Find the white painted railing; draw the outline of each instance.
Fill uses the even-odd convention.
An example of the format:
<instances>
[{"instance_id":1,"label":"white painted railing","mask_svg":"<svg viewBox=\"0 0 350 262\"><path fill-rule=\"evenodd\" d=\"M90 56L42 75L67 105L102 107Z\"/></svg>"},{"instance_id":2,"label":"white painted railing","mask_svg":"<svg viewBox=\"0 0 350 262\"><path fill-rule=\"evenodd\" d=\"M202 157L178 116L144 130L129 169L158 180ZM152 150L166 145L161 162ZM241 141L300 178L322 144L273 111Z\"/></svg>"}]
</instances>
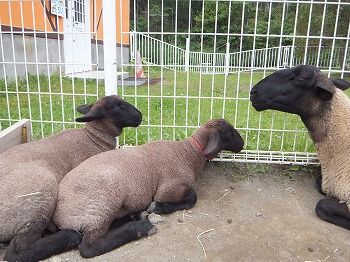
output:
<instances>
[{"instance_id":1,"label":"white painted railing","mask_svg":"<svg viewBox=\"0 0 350 262\"><path fill-rule=\"evenodd\" d=\"M228 47L226 53L219 53L197 52L191 51L190 41L187 41L186 50L155 38L143 33L131 32L130 36L131 58L134 61L136 52L138 49L144 61L152 65L159 65L171 70L184 71L206 74L210 73L218 74L231 73L256 69L275 69L287 67L300 64L309 64L325 68L341 68L340 55L344 48L337 47L322 47L314 46L304 47L282 46L236 52L230 53Z\"/></svg>"}]
</instances>

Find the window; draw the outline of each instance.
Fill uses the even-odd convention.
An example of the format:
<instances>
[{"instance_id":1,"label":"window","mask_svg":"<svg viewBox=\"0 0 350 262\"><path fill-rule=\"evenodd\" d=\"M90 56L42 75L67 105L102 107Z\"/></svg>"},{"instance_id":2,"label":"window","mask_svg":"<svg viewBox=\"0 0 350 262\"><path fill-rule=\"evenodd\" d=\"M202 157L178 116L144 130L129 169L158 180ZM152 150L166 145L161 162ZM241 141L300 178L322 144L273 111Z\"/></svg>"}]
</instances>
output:
<instances>
[{"instance_id":1,"label":"window","mask_svg":"<svg viewBox=\"0 0 350 262\"><path fill-rule=\"evenodd\" d=\"M74 22L81 23L85 23L85 5L84 0L74 0Z\"/></svg>"}]
</instances>

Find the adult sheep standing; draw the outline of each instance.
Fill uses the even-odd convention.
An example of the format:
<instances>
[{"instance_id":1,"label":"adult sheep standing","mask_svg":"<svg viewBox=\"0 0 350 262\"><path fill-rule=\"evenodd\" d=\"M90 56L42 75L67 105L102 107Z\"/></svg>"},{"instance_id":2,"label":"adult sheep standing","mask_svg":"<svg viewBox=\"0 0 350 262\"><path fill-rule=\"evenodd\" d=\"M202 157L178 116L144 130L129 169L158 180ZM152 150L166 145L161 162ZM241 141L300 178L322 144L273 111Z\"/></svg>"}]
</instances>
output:
<instances>
[{"instance_id":1,"label":"adult sheep standing","mask_svg":"<svg viewBox=\"0 0 350 262\"><path fill-rule=\"evenodd\" d=\"M56 205L58 193L58 184L66 174L86 159L96 154L116 148L116 136L120 135L123 128L129 126L136 127L142 122L142 113L132 105L117 96L107 96L99 99L95 103L78 108L79 112L85 115L75 120L79 122L87 122L84 128L68 129L46 138L13 147L0 155L0 242L11 241L5 256L5 260L12 261L26 261L27 252L33 248L41 245L41 236L50 221ZM81 235L71 235L71 241L81 241ZM72 248L68 245L63 245L61 250L68 250ZM64 238L64 232L60 233Z\"/></svg>"},{"instance_id":2,"label":"adult sheep standing","mask_svg":"<svg viewBox=\"0 0 350 262\"><path fill-rule=\"evenodd\" d=\"M312 139L316 147L321 167L322 178L321 182L317 183L319 187L322 187L322 191L333 198L320 200L316 207L316 213L321 219L350 230L350 166L347 160L350 153L350 139L349 135L350 125L350 101L348 96L342 91L350 87L350 83L341 79L330 79L323 75L319 69L313 66L307 65L302 65L294 68L278 71L268 76L255 85L251 91L251 101L254 108L259 111L269 109L273 109L290 113L298 114L307 128Z\"/></svg>"},{"instance_id":3,"label":"adult sheep standing","mask_svg":"<svg viewBox=\"0 0 350 262\"><path fill-rule=\"evenodd\" d=\"M62 229L68 229L73 235L76 230L84 233L79 249L81 255L88 258L103 254L138 238L154 233L156 229L148 219L129 222L115 229L109 229L113 220L135 212L146 210L150 213L170 213L177 210L190 208L194 206L197 200L196 194L192 187L196 177L202 170L207 159L214 159L222 149L239 153L243 146L243 139L227 120L221 119L210 120L196 131L192 136L181 141L156 141L136 147L122 150L105 152L90 158L66 175L60 184L59 193L59 198L53 220ZM59 238L51 234L41 250L35 251L48 257L58 253L52 252L51 245L60 245L69 240ZM33 252L33 257L37 256Z\"/></svg>"}]
</instances>

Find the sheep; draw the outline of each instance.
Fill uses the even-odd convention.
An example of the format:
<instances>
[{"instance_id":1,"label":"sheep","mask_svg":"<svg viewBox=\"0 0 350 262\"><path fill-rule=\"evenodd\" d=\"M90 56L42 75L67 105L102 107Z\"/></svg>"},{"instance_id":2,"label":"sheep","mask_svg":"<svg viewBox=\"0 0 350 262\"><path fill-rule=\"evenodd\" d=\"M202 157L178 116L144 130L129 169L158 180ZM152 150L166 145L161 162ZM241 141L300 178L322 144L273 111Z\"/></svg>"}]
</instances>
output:
<instances>
[{"instance_id":1,"label":"sheep","mask_svg":"<svg viewBox=\"0 0 350 262\"><path fill-rule=\"evenodd\" d=\"M250 99L254 108L258 111L272 109L299 115L307 128L310 136L316 147L321 167L321 177L316 180L316 186L333 199L323 199L318 202L316 206L316 213L321 219L350 230L350 165L346 160L350 153L350 101L347 95L342 91L350 87L350 83L344 80L328 78L316 67L308 65L301 65L290 69L280 70L268 76L255 85L252 89L250 95Z\"/></svg>"},{"instance_id":2,"label":"sheep","mask_svg":"<svg viewBox=\"0 0 350 262\"><path fill-rule=\"evenodd\" d=\"M84 233L79 249L80 253L83 257L88 258L103 254L134 240L155 233L157 230L142 212L143 219L129 222L117 228L110 228L112 221L127 215L147 210L148 213L171 213L176 211L193 207L198 199L196 193L192 188L195 178L202 170L207 160L215 158L221 150L237 152L241 151L244 143L242 138L229 122L223 119L212 119L203 125L192 136L180 141L155 141L136 147L105 152L89 158L65 176L59 186L59 193L57 207L53 216L53 222L62 230L56 234L51 235L43 245L41 250L36 250L32 257L44 254L41 259L60 253L58 250L52 251L51 245L59 246L71 240L62 238L60 234L75 235L76 231ZM74 242L71 246L78 245Z\"/></svg>"},{"instance_id":3,"label":"sheep","mask_svg":"<svg viewBox=\"0 0 350 262\"><path fill-rule=\"evenodd\" d=\"M58 184L67 173L86 159L98 153L116 148L116 136L121 135L123 127L138 127L142 120L142 113L132 105L117 96L107 96L99 99L94 103L82 106L76 109L85 116L76 118L76 122L87 122L83 128L68 129L46 138L13 147L0 155L0 242L11 242L5 255L5 260L12 261L30 261L22 258L26 256L27 250L32 246L40 245L40 236L48 226L55 208L58 194ZM72 241L80 241L82 237L78 234L72 237ZM63 246L63 250L70 250L70 246Z\"/></svg>"}]
</instances>

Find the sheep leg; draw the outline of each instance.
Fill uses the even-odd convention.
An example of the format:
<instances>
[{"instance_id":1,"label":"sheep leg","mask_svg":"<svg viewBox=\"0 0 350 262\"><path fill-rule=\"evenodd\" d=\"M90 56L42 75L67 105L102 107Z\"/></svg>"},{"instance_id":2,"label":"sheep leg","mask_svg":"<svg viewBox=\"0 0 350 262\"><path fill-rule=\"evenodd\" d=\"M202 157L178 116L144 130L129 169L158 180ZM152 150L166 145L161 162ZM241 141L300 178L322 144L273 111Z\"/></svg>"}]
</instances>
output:
<instances>
[{"instance_id":1,"label":"sheep leg","mask_svg":"<svg viewBox=\"0 0 350 262\"><path fill-rule=\"evenodd\" d=\"M76 231L72 230L63 230L46 237L37 239L37 240L30 243L26 248L26 249L16 253L13 253L10 247L4 258L7 261L13 261L34 262L45 259L58 254L77 248L80 243L82 239L82 235ZM17 238L14 243L22 244L19 242Z\"/></svg>"},{"instance_id":2,"label":"sheep leg","mask_svg":"<svg viewBox=\"0 0 350 262\"><path fill-rule=\"evenodd\" d=\"M331 223L347 229L350 230L350 213L346 203L339 203L339 199L322 199L317 203L316 208L316 212L317 214L321 219Z\"/></svg>"},{"instance_id":3,"label":"sheep leg","mask_svg":"<svg viewBox=\"0 0 350 262\"><path fill-rule=\"evenodd\" d=\"M193 207L196 204L197 200L197 195L196 193L192 188L185 193L182 201L177 203L173 202L159 202L155 201L151 202L150 206L148 207L147 212L151 213L153 212L159 214L167 214L172 213L178 210L189 209Z\"/></svg>"},{"instance_id":4,"label":"sheep leg","mask_svg":"<svg viewBox=\"0 0 350 262\"><path fill-rule=\"evenodd\" d=\"M120 218L114 219L109 228L109 230L112 230L126 224L127 223L133 221L144 220L148 218L149 213L145 211L137 211L139 212L132 213Z\"/></svg>"},{"instance_id":5,"label":"sheep leg","mask_svg":"<svg viewBox=\"0 0 350 262\"><path fill-rule=\"evenodd\" d=\"M30 223L28 223L19 230L17 231L15 236L11 240L7 251L4 258L7 261L33 261L25 257L30 256L30 252L27 252L30 248L32 244L40 238L42 233L48 224L49 220L47 216L38 216L31 218ZM32 260L35 261L37 260Z\"/></svg>"},{"instance_id":6,"label":"sheep leg","mask_svg":"<svg viewBox=\"0 0 350 262\"><path fill-rule=\"evenodd\" d=\"M140 221L133 221L113 230L109 231L104 235L93 240L91 240L91 236L93 233L88 231L84 234L82 242L79 247L80 252L81 256L85 258L89 258L103 254L111 251L123 245L140 238L143 236L148 236L153 234L157 232L157 228L148 220L142 220Z\"/></svg>"},{"instance_id":7,"label":"sheep leg","mask_svg":"<svg viewBox=\"0 0 350 262\"><path fill-rule=\"evenodd\" d=\"M327 195L322 191L322 175L318 175L316 178L315 183L316 190L321 194L323 195Z\"/></svg>"}]
</instances>

